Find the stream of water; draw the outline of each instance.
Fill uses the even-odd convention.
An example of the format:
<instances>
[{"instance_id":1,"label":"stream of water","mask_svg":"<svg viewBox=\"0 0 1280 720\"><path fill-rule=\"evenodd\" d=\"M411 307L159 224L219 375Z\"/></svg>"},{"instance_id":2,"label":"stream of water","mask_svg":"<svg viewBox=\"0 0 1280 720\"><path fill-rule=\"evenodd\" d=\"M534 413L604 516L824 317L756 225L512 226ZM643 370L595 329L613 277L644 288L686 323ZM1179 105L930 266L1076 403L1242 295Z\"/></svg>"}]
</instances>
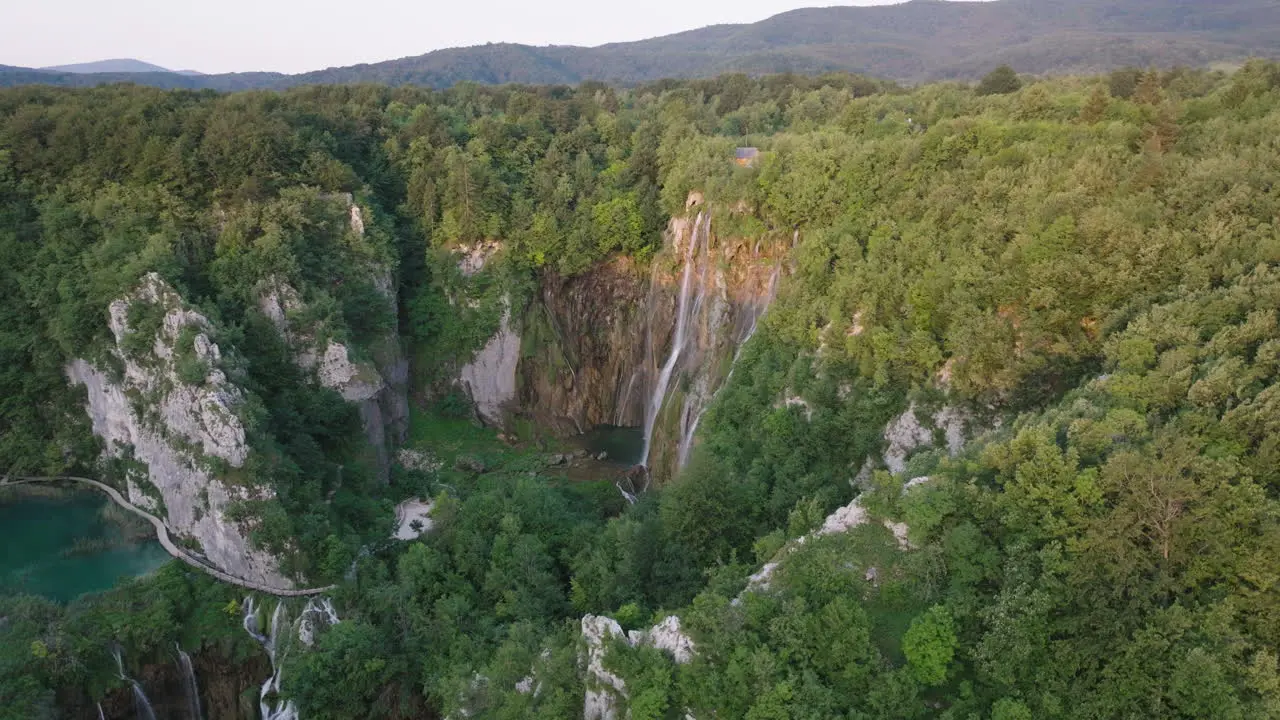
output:
<instances>
[{"instance_id":1,"label":"stream of water","mask_svg":"<svg viewBox=\"0 0 1280 720\"><path fill-rule=\"evenodd\" d=\"M686 344L687 330L694 309L690 301L694 266L694 260L697 256L700 237L707 235L703 228L703 214L699 213L694 223L690 240L686 252L680 292L676 312L676 325L668 357L661 369L645 413L644 442L640 463L648 465L654 427L663 404L673 372Z\"/></svg>"}]
</instances>

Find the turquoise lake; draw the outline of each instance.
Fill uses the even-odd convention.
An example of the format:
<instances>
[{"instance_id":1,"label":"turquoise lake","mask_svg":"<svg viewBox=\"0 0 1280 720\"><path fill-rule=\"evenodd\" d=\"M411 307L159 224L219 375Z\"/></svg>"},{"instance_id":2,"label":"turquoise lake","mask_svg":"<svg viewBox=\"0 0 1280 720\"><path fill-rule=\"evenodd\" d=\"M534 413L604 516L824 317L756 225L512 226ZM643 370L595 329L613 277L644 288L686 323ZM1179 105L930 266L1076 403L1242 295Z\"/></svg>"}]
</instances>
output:
<instances>
[{"instance_id":1,"label":"turquoise lake","mask_svg":"<svg viewBox=\"0 0 1280 720\"><path fill-rule=\"evenodd\" d=\"M121 578L144 575L154 571L171 559L153 536L145 540L129 540L119 526L104 517L103 511L110 501L104 496L91 492L61 491L51 496L0 494L0 537L4 538L0 552L0 594L34 594L65 603L87 593L101 592L115 586Z\"/></svg>"}]
</instances>

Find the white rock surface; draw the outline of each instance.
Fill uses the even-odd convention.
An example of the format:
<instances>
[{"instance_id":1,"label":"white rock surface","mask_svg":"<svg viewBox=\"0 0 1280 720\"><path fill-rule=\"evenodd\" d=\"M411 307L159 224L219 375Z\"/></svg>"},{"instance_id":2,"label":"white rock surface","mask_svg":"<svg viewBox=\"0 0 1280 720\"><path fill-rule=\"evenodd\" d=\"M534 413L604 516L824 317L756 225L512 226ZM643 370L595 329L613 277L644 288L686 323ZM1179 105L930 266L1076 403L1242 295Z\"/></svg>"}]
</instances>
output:
<instances>
[{"instance_id":1,"label":"white rock surface","mask_svg":"<svg viewBox=\"0 0 1280 720\"><path fill-rule=\"evenodd\" d=\"M288 314L301 309L302 303L297 291L290 285L278 280L272 280L267 283L259 299L259 309L287 339L293 340L289 335L289 329Z\"/></svg>"},{"instance_id":2,"label":"white rock surface","mask_svg":"<svg viewBox=\"0 0 1280 720\"><path fill-rule=\"evenodd\" d=\"M909 453L918 448L929 445L933 438L932 431L922 425L916 415L916 406L913 402L905 412L890 422L885 431L884 437L888 444L883 456L886 467L894 474L902 472L906 469L906 459Z\"/></svg>"},{"instance_id":3,"label":"white rock surface","mask_svg":"<svg viewBox=\"0 0 1280 720\"><path fill-rule=\"evenodd\" d=\"M686 663L692 660L695 649L692 639L683 633L679 618L675 616L668 616L647 631L631 631L628 635L628 641L633 646L650 646L668 652L677 663Z\"/></svg>"},{"instance_id":4,"label":"white rock surface","mask_svg":"<svg viewBox=\"0 0 1280 720\"><path fill-rule=\"evenodd\" d=\"M383 389L383 379L371 364L353 362L350 358L348 348L343 344L330 340L327 345L317 368L317 377L323 386L337 391L346 401L359 403L372 399Z\"/></svg>"},{"instance_id":5,"label":"white rock surface","mask_svg":"<svg viewBox=\"0 0 1280 720\"><path fill-rule=\"evenodd\" d=\"M416 497L397 504L396 511L397 529L393 536L395 539L404 541L413 540L430 531L433 525L430 514L434 504ZM420 526L416 531L413 526L416 520Z\"/></svg>"},{"instance_id":6,"label":"white rock surface","mask_svg":"<svg viewBox=\"0 0 1280 720\"><path fill-rule=\"evenodd\" d=\"M692 640L682 632L678 616L668 616L649 630L624 633L620 625L610 617L588 615L581 620L582 636L586 646L586 662L587 670L583 720L617 720L619 706L627 697L625 681L607 670L603 663L609 641L615 638L623 638L631 647L645 646L654 647L669 652L677 663L686 663L692 660L696 648Z\"/></svg>"},{"instance_id":7,"label":"white rock surface","mask_svg":"<svg viewBox=\"0 0 1280 720\"><path fill-rule=\"evenodd\" d=\"M503 250L504 246L500 241L487 240L469 244L463 244L459 245L455 254L458 258L458 267L461 273L467 277L473 276L485 268L490 260Z\"/></svg>"},{"instance_id":8,"label":"white rock surface","mask_svg":"<svg viewBox=\"0 0 1280 720\"><path fill-rule=\"evenodd\" d=\"M864 524L869 521L869 515L861 503L861 496L853 500L850 504L838 509L826 518L822 527L815 531L814 536L820 536L843 533Z\"/></svg>"},{"instance_id":9,"label":"white rock surface","mask_svg":"<svg viewBox=\"0 0 1280 720\"><path fill-rule=\"evenodd\" d=\"M913 402L905 412L889 423L884 434L887 445L883 458L886 467L895 474L905 471L907 458L914 450L933 445L933 430L921 424L916 414L917 406ZM943 430L949 454L956 455L962 448L966 440L966 427L970 418L963 410L947 405L930 416L934 426Z\"/></svg>"},{"instance_id":10,"label":"white rock surface","mask_svg":"<svg viewBox=\"0 0 1280 720\"><path fill-rule=\"evenodd\" d=\"M460 372L459 380L484 420L494 425L503 425L504 411L517 395L517 371L520 359L521 338L511 326L509 309L503 314L499 330Z\"/></svg>"},{"instance_id":11,"label":"white rock surface","mask_svg":"<svg viewBox=\"0 0 1280 720\"><path fill-rule=\"evenodd\" d=\"M131 452L133 459L147 465L147 481L160 496L156 501L139 477L128 482L129 502L156 512L163 508L171 533L196 540L210 563L235 576L284 589L294 584L280 573L274 557L250 547L246 531L225 517L228 505L238 499L267 499L269 491L229 485L216 475L209 458L218 458L232 468L242 467L250 451L242 424L236 412L244 397L218 367L222 354L206 333L209 323L203 316L182 306L181 298L157 275L150 273L130 296L110 303L110 324L118 343L129 334L128 309L135 302L162 303L167 310L149 358L128 358L118 348L116 354L124 368L123 380L114 383L107 374L83 359L75 359L64 368L70 382L87 388L87 410L95 434L104 440L109 455L121 456ZM174 357L176 339L187 326L199 329L194 345L195 353L208 364L208 373L199 385L185 383L177 377ZM147 415L141 417L129 398L138 398Z\"/></svg>"},{"instance_id":12,"label":"white rock surface","mask_svg":"<svg viewBox=\"0 0 1280 720\"><path fill-rule=\"evenodd\" d=\"M365 231L365 226L361 208L351 200L349 211L349 222L351 230L358 235L363 236Z\"/></svg>"},{"instance_id":13,"label":"white rock surface","mask_svg":"<svg viewBox=\"0 0 1280 720\"><path fill-rule=\"evenodd\" d=\"M582 636L586 644L587 665L583 715L584 720L616 720L618 702L626 698L625 683L622 679L605 669L603 663L606 642L616 637L625 637L621 627L614 619L602 616L587 615L581 620Z\"/></svg>"}]
</instances>

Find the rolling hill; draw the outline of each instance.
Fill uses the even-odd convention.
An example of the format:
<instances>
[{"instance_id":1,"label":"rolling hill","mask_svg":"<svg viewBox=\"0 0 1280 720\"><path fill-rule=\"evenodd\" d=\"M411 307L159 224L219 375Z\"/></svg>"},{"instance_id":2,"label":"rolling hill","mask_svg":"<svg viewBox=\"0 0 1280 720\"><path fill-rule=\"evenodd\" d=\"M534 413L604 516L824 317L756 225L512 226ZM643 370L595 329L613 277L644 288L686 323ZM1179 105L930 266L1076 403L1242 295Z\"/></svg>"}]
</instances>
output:
<instances>
[{"instance_id":1,"label":"rolling hill","mask_svg":"<svg viewBox=\"0 0 1280 720\"><path fill-rule=\"evenodd\" d=\"M157 72L166 73L175 72L166 68L132 58L110 59L92 62L54 66L40 69L50 71L83 74L112 73L152 73Z\"/></svg>"},{"instance_id":2,"label":"rolling hill","mask_svg":"<svg viewBox=\"0 0 1280 720\"><path fill-rule=\"evenodd\" d=\"M419 56L292 75L256 73L192 76L169 73L116 72L89 74L14 69L0 70L0 86L38 82L63 85L93 85L105 82L130 81L158 86L231 90L317 84L372 82L446 87L458 82L558 84L595 80L634 84L664 78L706 77L728 72L764 73L849 71L904 81L976 77L1004 62L1021 72L1037 74L1095 72L1124 65L1199 66L1257 56L1280 56L1280 5L1272 0L1080 0L1066 4L1057 0L999 0L981 3L916 0L892 6L811 8L787 12L753 24L713 26L647 40L590 47L499 44L439 50Z\"/></svg>"}]
</instances>

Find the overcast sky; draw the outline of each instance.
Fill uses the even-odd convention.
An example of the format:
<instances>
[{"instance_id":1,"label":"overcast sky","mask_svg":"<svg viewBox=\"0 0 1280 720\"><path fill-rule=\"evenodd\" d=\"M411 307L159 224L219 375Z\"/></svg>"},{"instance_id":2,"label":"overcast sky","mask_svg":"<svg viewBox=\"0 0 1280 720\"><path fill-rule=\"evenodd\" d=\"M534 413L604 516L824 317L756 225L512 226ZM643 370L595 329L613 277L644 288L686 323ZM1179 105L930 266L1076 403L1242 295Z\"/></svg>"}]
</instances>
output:
<instances>
[{"instance_id":1,"label":"overcast sky","mask_svg":"<svg viewBox=\"0 0 1280 720\"><path fill-rule=\"evenodd\" d=\"M174 69L193 69L209 73L260 70L294 73L422 54L434 49L497 42L591 45L640 39L720 23L753 22L790 9L819 5L885 5L898 0L809 0L466 0L120 0L16 0L0 14L0 64L35 67L131 57Z\"/></svg>"}]
</instances>

